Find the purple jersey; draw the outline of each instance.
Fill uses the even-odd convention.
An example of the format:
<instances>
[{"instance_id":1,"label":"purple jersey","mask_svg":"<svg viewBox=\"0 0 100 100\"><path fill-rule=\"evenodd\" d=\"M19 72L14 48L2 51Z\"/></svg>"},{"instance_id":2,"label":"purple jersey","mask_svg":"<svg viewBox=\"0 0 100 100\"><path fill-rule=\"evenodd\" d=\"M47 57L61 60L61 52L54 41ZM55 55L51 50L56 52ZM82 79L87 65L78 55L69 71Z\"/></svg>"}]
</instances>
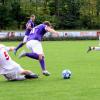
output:
<instances>
[{"instance_id":1,"label":"purple jersey","mask_svg":"<svg viewBox=\"0 0 100 100\"><path fill-rule=\"evenodd\" d=\"M30 19L30 21L29 19L26 25L26 30L25 35L27 35L27 37L30 33L31 29L27 29L27 27L30 23L31 27L31 28L35 27L35 26L34 22Z\"/></svg>"},{"instance_id":2,"label":"purple jersey","mask_svg":"<svg viewBox=\"0 0 100 100\"><path fill-rule=\"evenodd\" d=\"M30 33L28 37L28 41L31 40L37 40L41 41L43 37L46 32L45 27L47 26L45 24L41 24L37 26L33 28L33 29Z\"/></svg>"}]
</instances>

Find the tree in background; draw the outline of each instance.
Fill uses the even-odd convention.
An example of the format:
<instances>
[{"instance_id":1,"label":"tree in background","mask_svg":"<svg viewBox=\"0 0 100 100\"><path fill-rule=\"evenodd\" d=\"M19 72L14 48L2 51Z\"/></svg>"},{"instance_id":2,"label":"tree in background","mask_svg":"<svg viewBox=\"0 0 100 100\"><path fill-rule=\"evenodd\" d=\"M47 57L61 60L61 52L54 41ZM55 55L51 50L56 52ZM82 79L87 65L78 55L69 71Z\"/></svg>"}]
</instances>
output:
<instances>
[{"instance_id":1,"label":"tree in background","mask_svg":"<svg viewBox=\"0 0 100 100\"><path fill-rule=\"evenodd\" d=\"M55 27L55 28L60 29L100 29L100 0L0 0L0 27L3 29L21 29L21 25L22 27L23 23L25 23L27 19L31 14L35 14L36 16L36 23L39 24L45 20L48 20L52 22Z\"/></svg>"},{"instance_id":2,"label":"tree in background","mask_svg":"<svg viewBox=\"0 0 100 100\"><path fill-rule=\"evenodd\" d=\"M50 0L49 4L50 14L54 16L55 14L56 18L57 20L58 18L58 22L56 22L59 29L60 28L65 29L66 28L71 29L75 28L79 26L79 22L78 21L80 17L80 4L79 0L60 0L62 1L58 0ZM59 23L59 27L58 25Z\"/></svg>"},{"instance_id":3,"label":"tree in background","mask_svg":"<svg viewBox=\"0 0 100 100\"><path fill-rule=\"evenodd\" d=\"M73 29L78 28L79 25L80 27L79 19L80 21L80 4L79 0L66 0L65 4L64 2L63 4L64 4L62 8L62 13L61 20L65 19L64 20L63 27L68 27L66 28L71 29L75 28Z\"/></svg>"},{"instance_id":4,"label":"tree in background","mask_svg":"<svg viewBox=\"0 0 100 100\"><path fill-rule=\"evenodd\" d=\"M11 4L11 9L10 13L12 18L16 21L17 25L18 30L20 27L21 21L23 20L22 16L23 18L22 14L20 4L19 2L15 2Z\"/></svg>"},{"instance_id":5,"label":"tree in background","mask_svg":"<svg viewBox=\"0 0 100 100\"><path fill-rule=\"evenodd\" d=\"M10 26L12 21L13 21L11 17L10 18L9 9L7 8L8 7L4 5L0 5L0 29L7 29L5 28Z\"/></svg>"},{"instance_id":6,"label":"tree in background","mask_svg":"<svg viewBox=\"0 0 100 100\"><path fill-rule=\"evenodd\" d=\"M97 26L100 24L99 19L100 17L98 16L97 15L97 1L99 0L84 0L82 1L81 2L81 8L80 12L81 16L80 15L81 27L83 29L99 29L100 27L100 26Z\"/></svg>"},{"instance_id":7,"label":"tree in background","mask_svg":"<svg viewBox=\"0 0 100 100\"><path fill-rule=\"evenodd\" d=\"M0 1L2 4L3 6L5 4L5 0L0 0Z\"/></svg>"},{"instance_id":8,"label":"tree in background","mask_svg":"<svg viewBox=\"0 0 100 100\"><path fill-rule=\"evenodd\" d=\"M100 29L100 0L97 0L96 5L96 26L95 27L99 29Z\"/></svg>"}]
</instances>

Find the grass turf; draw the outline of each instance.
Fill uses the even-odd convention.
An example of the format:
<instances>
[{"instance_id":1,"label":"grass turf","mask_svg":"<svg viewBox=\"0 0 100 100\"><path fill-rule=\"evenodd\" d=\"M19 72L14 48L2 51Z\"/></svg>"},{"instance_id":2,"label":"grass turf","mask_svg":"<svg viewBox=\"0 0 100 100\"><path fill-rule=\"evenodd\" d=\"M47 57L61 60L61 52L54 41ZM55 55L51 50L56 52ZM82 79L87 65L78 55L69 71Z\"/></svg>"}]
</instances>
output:
<instances>
[{"instance_id":1,"label":"grass turf","mask_svg":"<svg viewBox=\"0 0 100 100\"><path fill-rule=\"evenodd\" d=\"M43 46L46 58L46 62L47 68L51 73L51 76L49 77L44 76L41 74L41 70L39 65L37 61L26 58L18 59L18 57L17 57L19 53L22 49L25 49L25 47L21 48L17 54L15 57L13 53L10 53L11 57L22 66L23 66L23 68L32 70L34 72L40 75L40 78L38 79L21 81L13 82L8 82L3 79L3 77L0 78L0 100L99 100L100 96L100 67L100 52L91 52L87 54L86 51L88 46L93 45L97 45L98 41L58 41L54 42L43 42ZM66 80L62 79L61 74L62 70L64 70L65 69L70 69L72 73L72 75L71 79ZM12 45L17 46L18 42L1 42L7 45Z\"/></svg>"}]
</instances>

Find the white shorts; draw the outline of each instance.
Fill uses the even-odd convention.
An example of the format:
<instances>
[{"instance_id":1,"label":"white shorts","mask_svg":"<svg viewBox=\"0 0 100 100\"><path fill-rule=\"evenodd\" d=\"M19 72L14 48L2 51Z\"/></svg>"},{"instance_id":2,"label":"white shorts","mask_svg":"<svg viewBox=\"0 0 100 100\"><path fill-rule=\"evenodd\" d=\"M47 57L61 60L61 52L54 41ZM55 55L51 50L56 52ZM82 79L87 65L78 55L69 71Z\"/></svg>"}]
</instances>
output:
<instances>
[{"instance_id":1,"label":"white shorts","mask_svg":"<svg viewBox=\"0 0 100 100\"><path fill-rule=\"evenodd\" d=\"M44 55L41 42L37 40L31 40L26 43L26 47L32 51L33 53L42 54Z\"/></svg>"},{"instance_id":2,"label":"white shorts","mask_svg":"<svg viewBox=\"0 0 100 100\"><path fill-rule=\"evenodd\" d=\"M9 80L21 80L25 79L24 75L21 75L21 73L23 70L24 69L19 66L15 67L14 69L10 70L8 70L6 74L3 74L6 79Z\"/></svg>"}]
</instances>

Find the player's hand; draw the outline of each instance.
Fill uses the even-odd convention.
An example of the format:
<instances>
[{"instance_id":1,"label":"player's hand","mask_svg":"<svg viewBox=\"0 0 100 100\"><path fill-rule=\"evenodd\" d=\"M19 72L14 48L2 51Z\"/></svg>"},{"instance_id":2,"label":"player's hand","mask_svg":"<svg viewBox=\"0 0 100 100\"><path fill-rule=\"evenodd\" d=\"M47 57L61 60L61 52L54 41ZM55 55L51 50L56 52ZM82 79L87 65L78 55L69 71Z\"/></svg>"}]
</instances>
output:
<instances>
[{"instance_id":1,"label":"player's hand","mask_svg":"<svg viewBox=\"0 0 100 100\"><path fill-rule=\"evenodd\" d=\"M18 50L14 49L14 55L16 55L17 51Z\"/></svg>"}]
</instances>

